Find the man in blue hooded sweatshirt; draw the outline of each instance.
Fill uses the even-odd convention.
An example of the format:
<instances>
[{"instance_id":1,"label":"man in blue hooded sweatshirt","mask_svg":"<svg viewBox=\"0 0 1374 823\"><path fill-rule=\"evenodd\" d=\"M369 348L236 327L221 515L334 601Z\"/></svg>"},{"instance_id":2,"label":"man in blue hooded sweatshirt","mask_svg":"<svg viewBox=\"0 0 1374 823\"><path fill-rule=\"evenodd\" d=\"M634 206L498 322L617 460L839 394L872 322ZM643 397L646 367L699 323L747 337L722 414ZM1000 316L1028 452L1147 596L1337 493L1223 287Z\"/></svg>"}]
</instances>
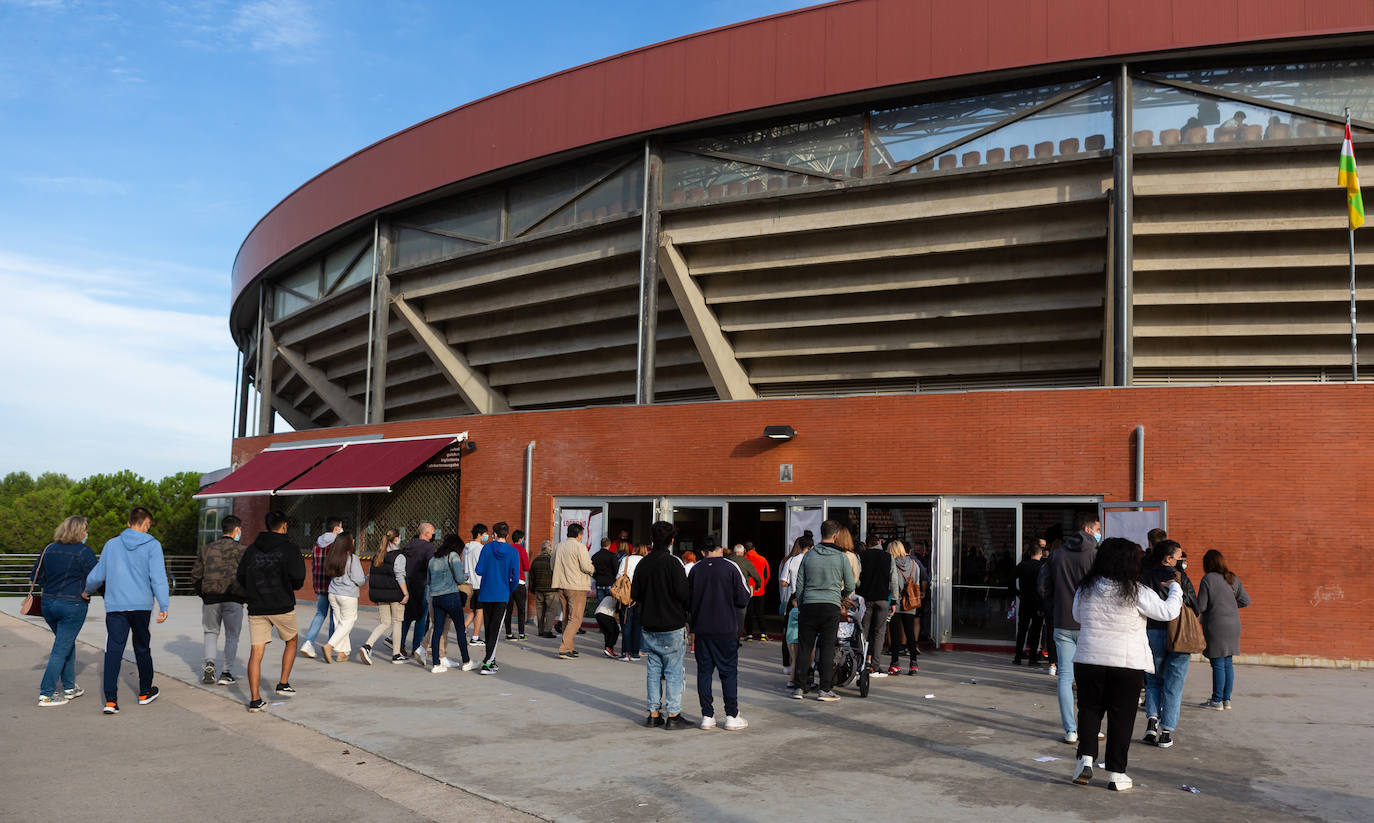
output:
<instances>
[{"instance_id":1,"label":"man in blue hooded sweatshirt","mask_svg":"<svg viewBox=\"0 0 1374 823\"><path fill-rule=\"evenodd\" d=\"M518 551L506 541L510 528L504 520L493 525L494 539L483 546L474 570L482 582L482 588L476 594L486 633L485 658L479 670L480 675L495 675L499 670L495 657L501 627L513 593L518 584L521 566Z\"/></svg>"},{"instance_id":2,"label":"man in blue hooded sweatshirt","mask_svg":"<svg viewBox=\"0 0 1374 823\"><path fill-rule=\"evenodd\" d=\"M157 623L167 620L169 604L169 589L161 544L148 533L152 523L152 514L144 507L134 507L128 518L128 528L105 544L96 566L88 575L85 586L85 595L88 599L103 583L107 633L104 667L104 714L118 714L117 686L124 650L131 634L139 678L138 703L146 706L158 697L159 689L152 684L153 666L150 645L150 618L155 599L158 607Z\"/></svg>"}]
</instances>

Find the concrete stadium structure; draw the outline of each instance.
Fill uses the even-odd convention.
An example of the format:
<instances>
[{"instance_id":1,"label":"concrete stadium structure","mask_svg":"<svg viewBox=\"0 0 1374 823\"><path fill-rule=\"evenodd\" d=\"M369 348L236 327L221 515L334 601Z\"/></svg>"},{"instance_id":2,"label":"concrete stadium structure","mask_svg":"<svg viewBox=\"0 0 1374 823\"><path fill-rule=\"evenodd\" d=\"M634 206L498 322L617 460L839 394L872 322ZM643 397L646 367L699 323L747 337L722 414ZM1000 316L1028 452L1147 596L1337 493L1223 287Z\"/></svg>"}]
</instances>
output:
<instances>
[{"instance_id":1,"label":"concrete stadium structure","mask_svg":"<svg viewBox=\"0 0 1374 823\"><path fill-rule=\"evenodd\" d=\"M444 518L525 523L537 545L575 510L643 535L651 517L678 517L686 535L767 541L771 555L816 515L846 516L857 530L928 543L936 580L929 627L937 642L1005 642L1004 566L1027 540L1084 507L1156 512L1189 549L1222 548L1263 607L1247 624L1247 651L1267 655L1374 660L1374 641L1337 628L1374 589L1360 537L1374 522L1351 505L1374 475L1374 457L1356 422L1367 419L1371 387L1354 383L1344 203L1334 178L1346 106L1356 131L1356 157L1374 156L1374 6L1317 0L1028 3L848 0L757 20L636 50L513 88L418 124L345 159L294 191L253 228L234 263L231 331L242 354L236 415L236 466L274 444L467 434L470 445L436 444L463 456L463 481ZM381 525L362 497L400 493L391 481L351 486L360 525ZM1313 568L1305 546L1315 537L1332 558L1330 571ZM1272 569L1305 567L1300 597ZM793 428L791 440L761 437L765 424ZM274 411L298 432L273 433ZM269 505L261 495L239 505L252 513ZM1321 520L1353 525L1319 536Z\"/></svg>"}]
</instances>

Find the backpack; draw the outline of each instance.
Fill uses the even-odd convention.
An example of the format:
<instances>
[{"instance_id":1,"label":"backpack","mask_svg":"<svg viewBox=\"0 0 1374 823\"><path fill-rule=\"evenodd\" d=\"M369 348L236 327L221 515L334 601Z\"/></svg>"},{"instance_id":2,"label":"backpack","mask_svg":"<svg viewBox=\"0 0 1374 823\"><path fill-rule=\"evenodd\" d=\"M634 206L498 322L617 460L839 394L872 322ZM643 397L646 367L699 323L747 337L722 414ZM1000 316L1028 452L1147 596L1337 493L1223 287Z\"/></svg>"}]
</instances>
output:
<instances>
[{"instance_id":1,"label":"backpack","mask_svg":"<svg viewBox=\"0 0 1374 823\"><path fill-rule=\"evenodd\" d=\"M620 605L628 606L634 602L631 595L632 585L632 581L628 573L621 573L617 577L610 589L610 593ZM628 571L628 555L623 562L624 568Z\"/></svg>"},{"instance_id":2,"label":"backpack","mask_svg":"<svg viewBox=\"0 0 1374 823\"><path fill-rule=\"evenodd\" d=\"M913 567L913 574L908 578L900 596L899 604L901 611L912 611L920 608L923 602L921 590L916 569Z\"/></svg>"}]
</instances>

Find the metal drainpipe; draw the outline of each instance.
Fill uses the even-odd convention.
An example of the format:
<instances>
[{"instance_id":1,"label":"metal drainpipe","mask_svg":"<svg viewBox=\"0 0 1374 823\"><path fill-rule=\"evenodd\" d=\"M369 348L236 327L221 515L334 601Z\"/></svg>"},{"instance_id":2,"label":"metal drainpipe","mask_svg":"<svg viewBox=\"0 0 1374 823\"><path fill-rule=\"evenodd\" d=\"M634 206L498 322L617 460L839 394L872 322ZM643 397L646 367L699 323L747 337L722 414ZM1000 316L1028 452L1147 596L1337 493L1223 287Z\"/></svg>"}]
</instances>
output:
<instances>
[{"instance_id":1,"label":"metal drainpipe","mask_svg":"<svg viewBox=\"0 0 1374 823\"><path fill-rule=\"evenodd\" d=\"M1144 444L1145 430L1143 425L1137 425L1135 429L1135 483L1134 488L1135 500L1139 501L1144 500Z\"/></svg>"},{"instance_id":2,"label":"metal drainpipe","mask_svg":"<svg viewBox=\"0 0 1374 823\"><path fill-rule=\"evenodd\" d=\"M523 526L526 533L527 546L532 539L531 534L532 530L530 520L531 515L532 481L533 452L537 441L530 441L527 446L525 458L525 487L523 521Z\"/></svg>"}]
</instances>

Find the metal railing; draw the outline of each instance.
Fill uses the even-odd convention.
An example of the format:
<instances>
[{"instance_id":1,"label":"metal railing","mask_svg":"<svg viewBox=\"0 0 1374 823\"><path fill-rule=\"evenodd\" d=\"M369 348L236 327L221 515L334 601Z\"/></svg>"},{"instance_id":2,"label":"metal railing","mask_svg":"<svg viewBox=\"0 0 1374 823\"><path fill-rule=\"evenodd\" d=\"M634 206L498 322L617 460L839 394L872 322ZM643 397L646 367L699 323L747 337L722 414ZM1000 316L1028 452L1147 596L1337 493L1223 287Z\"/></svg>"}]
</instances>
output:
<instances>
[{"instance_id":1,"label":"metal railing","mask_svg":"<svg viewBox=\"0 0 1374 823\"><path fill-rule=\"evenodd\" d=\"M0 595L11 594L26 594L29 587L29 574L38 558L38 554L0 554ZM172 556L164 558L165 565L172 595L192 594L190 573L195 557Z\"/></svg>"}]
</instances>

